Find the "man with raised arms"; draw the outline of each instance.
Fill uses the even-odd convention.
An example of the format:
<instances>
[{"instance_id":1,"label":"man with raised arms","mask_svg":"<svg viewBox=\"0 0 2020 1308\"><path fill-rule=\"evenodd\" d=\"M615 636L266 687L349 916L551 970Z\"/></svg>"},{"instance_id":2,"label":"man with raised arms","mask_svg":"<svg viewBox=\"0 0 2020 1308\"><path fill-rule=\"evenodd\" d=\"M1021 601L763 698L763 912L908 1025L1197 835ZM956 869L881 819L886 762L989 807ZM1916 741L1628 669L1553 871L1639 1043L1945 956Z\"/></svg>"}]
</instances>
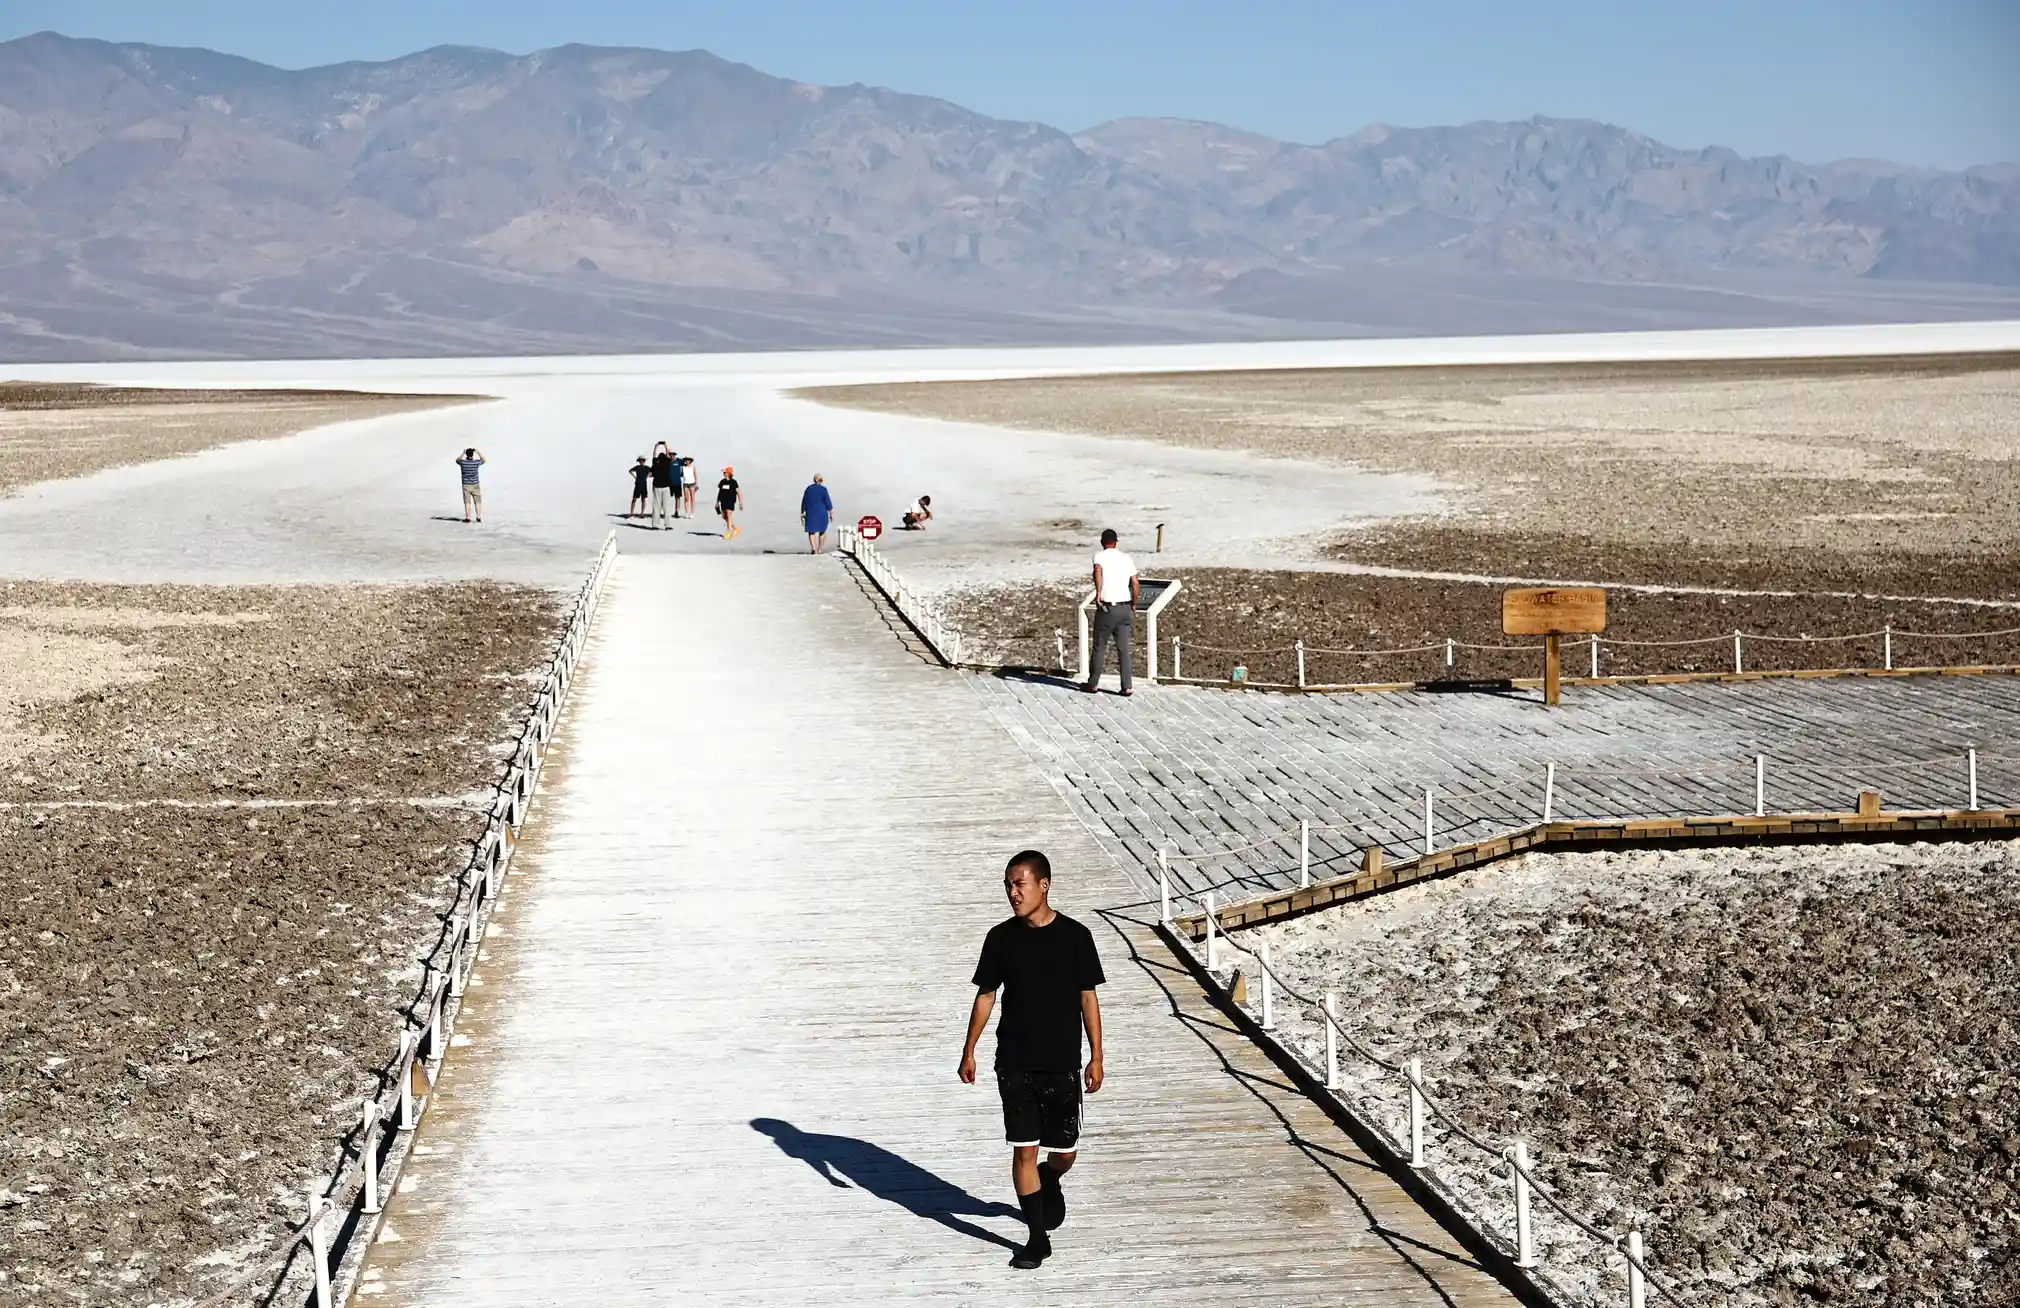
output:
<instances>
[{"instance_id":1,"label":"man with raised arms","mask_svg":"<svg viewBox=\"0 0 2020 1308\"><path fill-rule=\"evenodd\" d=\"M1080 1128L1082 1086L1091 1095L1103 1084L1103 1047L1097 989L1106 979L1089 928L1053 908L1048 901L1052 870L1044 853L1027 849L1011 857L1004 874L1004 887L1013 915L988 931L973 979L976 990L958 1075L968 1085L976 1080L975 1050L1002 989L1004 1014L998 1024L995 1069L1012 1159L1013 1185L1029 1231L1028 1242L1013 1254L1011 1267L1035 1269L1052 1253L1048 1232L1062 1225L1066 1213L1060 1178L1074 1163ZM1083 1074L1081 1033L1086 1031L1088 1056Z\"/></svg>"}]
</instances>

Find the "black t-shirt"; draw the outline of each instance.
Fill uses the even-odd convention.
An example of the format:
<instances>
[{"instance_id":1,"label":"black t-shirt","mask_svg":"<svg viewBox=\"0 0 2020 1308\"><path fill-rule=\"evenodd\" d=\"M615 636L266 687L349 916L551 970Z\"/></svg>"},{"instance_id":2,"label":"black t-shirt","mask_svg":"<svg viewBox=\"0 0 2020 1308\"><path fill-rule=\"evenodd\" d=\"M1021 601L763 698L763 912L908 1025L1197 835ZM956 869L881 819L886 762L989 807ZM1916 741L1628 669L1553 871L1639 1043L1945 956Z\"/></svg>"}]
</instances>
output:
<instances>
[{"instance_id":1,"label":"black t-shirt","mask_svg":"<svg viewBox=\"0 0 2020 1308\"><path fill-rule=\"evenodd\" d=\"M717 493L717 502L719 506L734 508L736 503L739 489L737 479L725 477L719 481Z\"/></svg>"},{"instance_id":2,"label":"black t-shirt","mask_svg":"<svg viewBox=\"0 0 2020 1308\"><path fill-rule=\"evenodd\" d=\"M672 467L672 459L669 455L662 453L654 455L651 465L651 482L654 487L667 487L671 485Z\"/></svg>"},{"instance_id":3,"label":"black t-shirt","mask_svg":"<svg viewBox=\"0 0 2020 1308\"><path fill-rule=\"evenodd\" d=\"M634 478L634 492L641 496L645 493L652 475L652 470L649 466L633 464L630 470Z\"/></svg>"},{"instance_id":4,"label":"black t-shirt","mask_svg":"<svg viewBox=\"0 0 2020 1308\"><path fill-rule=\"evenodd\" d=\"M1081 994L1106 982L1091 933L1084 925L1059 912L1047 926L1034 928L1014 916L990 929L972 981L979 990L1003 988L1002 1011L997 1028L996 1069L1009 1071L1072 1072L1081 1068Z\"/></svg>"}]
</instances>

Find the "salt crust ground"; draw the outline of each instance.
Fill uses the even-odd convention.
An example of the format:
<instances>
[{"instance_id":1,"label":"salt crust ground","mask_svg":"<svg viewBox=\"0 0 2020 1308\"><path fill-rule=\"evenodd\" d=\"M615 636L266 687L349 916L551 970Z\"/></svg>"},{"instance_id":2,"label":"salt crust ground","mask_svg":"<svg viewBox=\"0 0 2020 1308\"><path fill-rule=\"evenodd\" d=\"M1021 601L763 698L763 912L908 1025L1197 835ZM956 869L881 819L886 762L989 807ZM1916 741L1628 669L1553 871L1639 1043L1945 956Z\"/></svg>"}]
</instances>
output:
<instances>
[{"instance_id":1,"label":"salt crust ground","mask_svg":"<svg viewBox=\"0 0 2020 1308\"><path fill-rule=\"evenodd\" d=\"M2020 967L2020 846L2001 843L1529 856L1241 935L1244 942L1270 941L1277 967L1304 993L1338 989L1346 1025L1388 1055L1421 1054L1431 1091L1495 1141L1526 1138L1565 1198L1580 1212L1648 1233L1651 1260L1699 1303L2002 1306L2020 1293ZM1430 1155L1451 1184L1512 1230L1509 1187L1434 1129ZM1400 1130L1406 1109L1401 1081L1348 1059L1353 1090ZM1286 1034L1316 1056L1323 1033L1305 1009L1280 1015ZM1617 1304L1619 1278L1569 1277L1572 1286ZM1546 1248L1568 1238L1561 1223L1544 1222Z\"/></svg>"},{"instance_id":2,"label":"salt crust ground","mask_svg":"<svg viewBox=\"0 0 2020 1308\"><path fill-rule=\"evenodd\" d=\"M1396 369L1146 376L843 387L800 392L830 404L1016 428L1094 434L1429 476L1457 492L1433 528L1485 534L1484 547L1419 549L1408 531L1348 541L1343 550L1356 561L1472 571L1499 563L1505 576L1512 548L1493 549L1497 536L1525 548L1526 575L1725 584L1711 577L1594 575L1621 549L1643 558L1675 545L1744 572L1802 579L1842 557L2011 553L2020 535L2020 355L1947 358Z\"/></svg>"},{"instance_id":3,"label":"salt crust ground","mask_svg":"<svg viewBox=\"0 0 2020 1308\"><path fill-rule=\"evenodd\" d=\"M196 452L231 443L287 435L330 423L408 412L468 401L465 397L394 396L329 391L278 392L184 391L0 381L0 496L23 485Z\"/></svg>"},{"instance_id":4,"label":"salt crust ground","mask_svg":"<svg viewBox=\"0 0 2020 1308\"><path fill-rule=\"evenodd\" d=\"M0 583L0 649L30 651L28 661L0 661L0 851L0 1303L184 1303L260 1260L299 1218L306 1185L336 1168L338 1144L391 1052L400 1007L412 1001L448 889L481 825L468 803L492 781L559 617L548 593L493 585L257 588L125 587ZM280 808L219 806L332 797L356 803ZM123 810L47 806L80 798L140 804ZM149 800L198 801L200 808L147 806ZM414 796L448 798L449 806L412 806Z\"/></svg>"}]
</instances>

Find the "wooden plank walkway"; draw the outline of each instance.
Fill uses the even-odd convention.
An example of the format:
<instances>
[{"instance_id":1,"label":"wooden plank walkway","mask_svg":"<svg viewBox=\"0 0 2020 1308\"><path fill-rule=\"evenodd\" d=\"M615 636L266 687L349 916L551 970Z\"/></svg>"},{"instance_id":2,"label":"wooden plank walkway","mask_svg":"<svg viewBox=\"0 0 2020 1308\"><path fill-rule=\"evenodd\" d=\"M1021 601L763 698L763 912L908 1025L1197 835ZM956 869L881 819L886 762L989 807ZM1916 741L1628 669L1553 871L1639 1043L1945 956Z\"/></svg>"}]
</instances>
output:
<instances>
[{"instance_id":1,"label":"wooden plank walkway","mask_svg":"<svg viewBox=\"0 0 2020 1308\"><path fill-rule=\"evenodd\" d=\"M1421 852L1424 789L1437 787L1437 845L1442 848L1532 823L1542 815L1545 762L1558 764L1552 815L1570 820L1752 813L1755 754L1768 755L1766 801L1769 812L1847 810L1861 789L1877 790L1889 809L1955 810L1968 802L1967 748L1977 748L1980 806L2020 805L2020 677L1995 676L1590 686L1568 689L1561 709L1545 710L1539 696L1474 694L1293 695L1187 686L1144 687L1134 698L1077 695L1055 681L976 675L970 679L1006 728L1145 889L1154 894L1158 845L1184 856L1260 842L1263 847L1236 857L1173 858L1173 888L1191 892L1241 879L1222 899L1297 885L1299 818L1323 828L1312 841L1313 879L1344 875L1359 866L1363 844L1380 842L1394 858Z\"/></svg>"},{"instance_id":2,"label":"wooden plank walkway","mask_svg":"<svg viewBox=\"0 0 2020 1308\"><path fill-rule=\"evenodd\" d=\"M361 1286L360 1302L414 1307L817 1303L1502 1305L1515 1301L1214 1010L1127 905L1139 894L959 677L927 667L896 640L837 559L660 557L622 559L556 746L442 1084ZM1011 1215L1007 1160L993 1089L961 1086L953 1075L980 935L1001 916L1000 865L1025 843L1048 849L1058 870L1057 901L1095 928L1107 965L1108 1086L1093 1099L1055 1258L1034 1274L1004 1265L1022 1225Z\"/></svg>"}]
</instances>

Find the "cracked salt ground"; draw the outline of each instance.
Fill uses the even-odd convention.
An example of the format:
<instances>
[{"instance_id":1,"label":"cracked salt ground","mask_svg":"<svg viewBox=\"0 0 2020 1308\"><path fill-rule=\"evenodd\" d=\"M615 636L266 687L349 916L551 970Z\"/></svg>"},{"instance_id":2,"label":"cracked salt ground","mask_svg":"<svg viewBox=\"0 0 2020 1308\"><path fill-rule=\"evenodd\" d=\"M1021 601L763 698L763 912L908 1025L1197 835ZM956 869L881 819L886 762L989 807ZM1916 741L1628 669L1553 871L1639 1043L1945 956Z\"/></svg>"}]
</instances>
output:
<instances>
[{"instance_id":1,"label":"cracked salt ground","mask_svg":"<svg viewBox=\"0 0 2020 1308\"><path fill-rule=\"evenodd\" d=\"M1235 936L1247 948L1269 941L1275 967L1297 991L1340 993L1343 1025L1387 1057L1422 1056L1429 1090L1489 1140L1527 1139L1548 1181L1576 1212L1648 1232L1650 1264L1694 1298L1719 1304L2004 1305L2020 1286L2020 1034L2009 1008L2020 979L2020 846L2005 843L1531 856ZM1513 1228L1508 1185L1434 1127L1429 1155L1445 1178L1505 1230ZM1592 1266L1563 1226L1539 1210L1538 1231L1552 1272L1593 1303L1619 1303L1619 1281L1556 1269ZM1364 1075L1348 1057L1349 1092L1399 1130L1408 1106L1400 1078ZM1310 1011L1280 1000L1277 1021L1289 1039L1317 1050L1322 1037Z\"/></svg>"}]
</instances>

